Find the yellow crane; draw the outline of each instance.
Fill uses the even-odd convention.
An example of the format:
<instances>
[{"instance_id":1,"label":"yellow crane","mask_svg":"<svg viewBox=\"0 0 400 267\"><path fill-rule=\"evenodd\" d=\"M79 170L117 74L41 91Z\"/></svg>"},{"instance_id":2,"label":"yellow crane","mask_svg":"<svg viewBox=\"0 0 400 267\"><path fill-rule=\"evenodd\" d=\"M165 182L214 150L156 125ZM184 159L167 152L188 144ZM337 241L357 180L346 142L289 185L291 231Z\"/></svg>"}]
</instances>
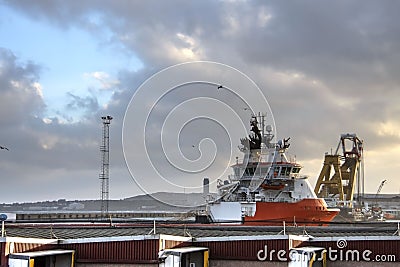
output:
<instances>
[{"instance_id":1,"label":"yellow crane","mask_svg":"<svg viewBox=\"0 0 400 267\"><path fill-rule=\"evenodd\" d=\"M363 141L358 138L356 134L341 134L339 142L335 154L326 154L325 157L323 167L319 176L314 190L318 197L325 198L334 198L341 202L346 203L348 207L352 207L353 198L356 184L359 186L359 194L363 189L363 179L362 172L360 169L363 153ZM341 148L342 153L338 154Z\"/></svg>"}]
</instances>

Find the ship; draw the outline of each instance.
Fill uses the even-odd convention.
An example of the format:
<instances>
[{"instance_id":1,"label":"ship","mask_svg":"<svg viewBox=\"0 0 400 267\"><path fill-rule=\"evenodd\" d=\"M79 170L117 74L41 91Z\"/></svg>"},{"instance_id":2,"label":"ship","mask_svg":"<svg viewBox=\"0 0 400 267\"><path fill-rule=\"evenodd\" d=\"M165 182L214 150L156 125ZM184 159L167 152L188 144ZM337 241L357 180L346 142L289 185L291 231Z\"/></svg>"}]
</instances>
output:
<instances>
[{"instance_id":1,"label":"ship","mask_svg":"<svg viewBox=\"0 0 400 267\"><path fill-rule=\"evenodd\" d=\"M273 126L265 124L266 115L260 113L256 115L252 115L250 121L250 134L246 137L240 139L239 149L243 154L243 159L236 158L236 163L232 166L233 172L225 181L217 180L217 194L208 196L206 210L208 220L214 223L222 223L252 225L281 225L285 223L289 225L325 225L332 221L340 210L336 208L329 208L324 199L316 196L307 176L300 174L302 167L295 159L289 157L286 153L290 146L290 137L274 142Z\"/></svg>"}]
</instances>

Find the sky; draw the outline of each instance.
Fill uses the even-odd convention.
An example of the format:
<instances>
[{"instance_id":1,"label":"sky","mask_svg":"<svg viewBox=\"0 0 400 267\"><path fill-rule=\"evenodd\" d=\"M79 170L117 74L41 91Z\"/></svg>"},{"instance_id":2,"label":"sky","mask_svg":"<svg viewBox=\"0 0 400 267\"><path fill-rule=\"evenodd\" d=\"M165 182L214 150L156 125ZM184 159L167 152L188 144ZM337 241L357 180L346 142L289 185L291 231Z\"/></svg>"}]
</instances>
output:
<instances>
[{"instance_id":1,"label":"sky","mask_svg":"<svg viewBox=\"0 0 400 267\"><path fill-rule=\"evenodd\" d=\"M282 138L291 137L290 153L304 166L302 172L310 177L313 186L321 170L325 153L335 150L341 133L356 133L364 142L365 192L375 193L381 181L388 180L381 193L400 194L400 180L397 175L400 164L396 159L400 157L400 65L400 26L397 12L400 7L399 1L248 1L244 0L196 1L137 1L119 0L47 1L0 0L0 144L10 150L0 150L0 203L53 200L100 199L100 181L102 126L101 116L110 115L114 118L110 125L110 199L121 199L148 192L167 191L187 192L201 190L202 177L210 177L213 182L229 173L229 165L236 156L241 157L236 136L249 130L245 110L263 107L256 112L272 113L277 137ZM160 176L168 179L179 186L172 189L160 182ZM178 166L181 159L190 165ZM223 90L216 90L218 84L224 84ZM177 113L183 116L168 116Z\"/></svg>"}]
</instances>

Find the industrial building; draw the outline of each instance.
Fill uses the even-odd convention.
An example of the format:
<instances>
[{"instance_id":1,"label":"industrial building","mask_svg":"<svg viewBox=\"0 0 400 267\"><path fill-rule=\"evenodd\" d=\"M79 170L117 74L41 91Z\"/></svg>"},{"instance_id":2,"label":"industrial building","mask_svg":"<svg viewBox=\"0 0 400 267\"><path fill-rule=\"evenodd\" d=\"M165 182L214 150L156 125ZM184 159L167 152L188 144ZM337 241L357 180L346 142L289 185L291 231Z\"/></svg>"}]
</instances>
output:
<instances>
[{"instance_id":1,"label":"industrial building","mask_svg":"<svg viewBox=\"0 0 400 267\"><path fill-rule=\"evenodd\" d=\"M398 224L383 223L365 224L352 224L322 227L244 226L231 226L151 223L143 224L97 224L93 223L59 224L42 223L32 224L8 223L5 227L4 237L0 238L0 267L17 266L8 264L16 259L33 259L31 266L36 267L35 261L53 267L70 266L68 259L73 258L73 266L79 267L98 266L166 266L161 252L169 250L169 255L192 251L203 251L210 267L229 266L287 266L297 260L299 255L314 248L323 254L319 260L326 260L327 266L399 266L400 259L400 240ZM200 266L187 261L187 264L176 266ZM64 255L61 261L54 260L58 254ZM196 249L181 250L182 248L200 248ZM174 253L171 249L178 249Z\"/></svg>"}]
</instances>

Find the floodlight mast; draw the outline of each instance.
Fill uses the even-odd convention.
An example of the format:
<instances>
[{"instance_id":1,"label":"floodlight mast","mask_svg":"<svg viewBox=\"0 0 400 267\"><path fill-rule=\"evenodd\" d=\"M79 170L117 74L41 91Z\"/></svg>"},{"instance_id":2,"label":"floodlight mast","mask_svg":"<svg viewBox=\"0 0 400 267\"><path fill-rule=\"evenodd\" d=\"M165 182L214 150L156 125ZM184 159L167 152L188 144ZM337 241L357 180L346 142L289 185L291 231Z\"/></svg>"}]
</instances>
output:
<instances>
[{"instance_id":1,"label":"floodlight mast","mask_svg":"<svg viewBox=\"0 0 400 267\"><path fill-rule=\"evenodd\" d=\"M102 144L100 147L102 164L101 165L101 171L99 176L101 183L101 211L102 217L107 217L109 209L109 126L113 118L109 115L101 117L103 122L102 135Z\"/></svg>"}]
</instances>

